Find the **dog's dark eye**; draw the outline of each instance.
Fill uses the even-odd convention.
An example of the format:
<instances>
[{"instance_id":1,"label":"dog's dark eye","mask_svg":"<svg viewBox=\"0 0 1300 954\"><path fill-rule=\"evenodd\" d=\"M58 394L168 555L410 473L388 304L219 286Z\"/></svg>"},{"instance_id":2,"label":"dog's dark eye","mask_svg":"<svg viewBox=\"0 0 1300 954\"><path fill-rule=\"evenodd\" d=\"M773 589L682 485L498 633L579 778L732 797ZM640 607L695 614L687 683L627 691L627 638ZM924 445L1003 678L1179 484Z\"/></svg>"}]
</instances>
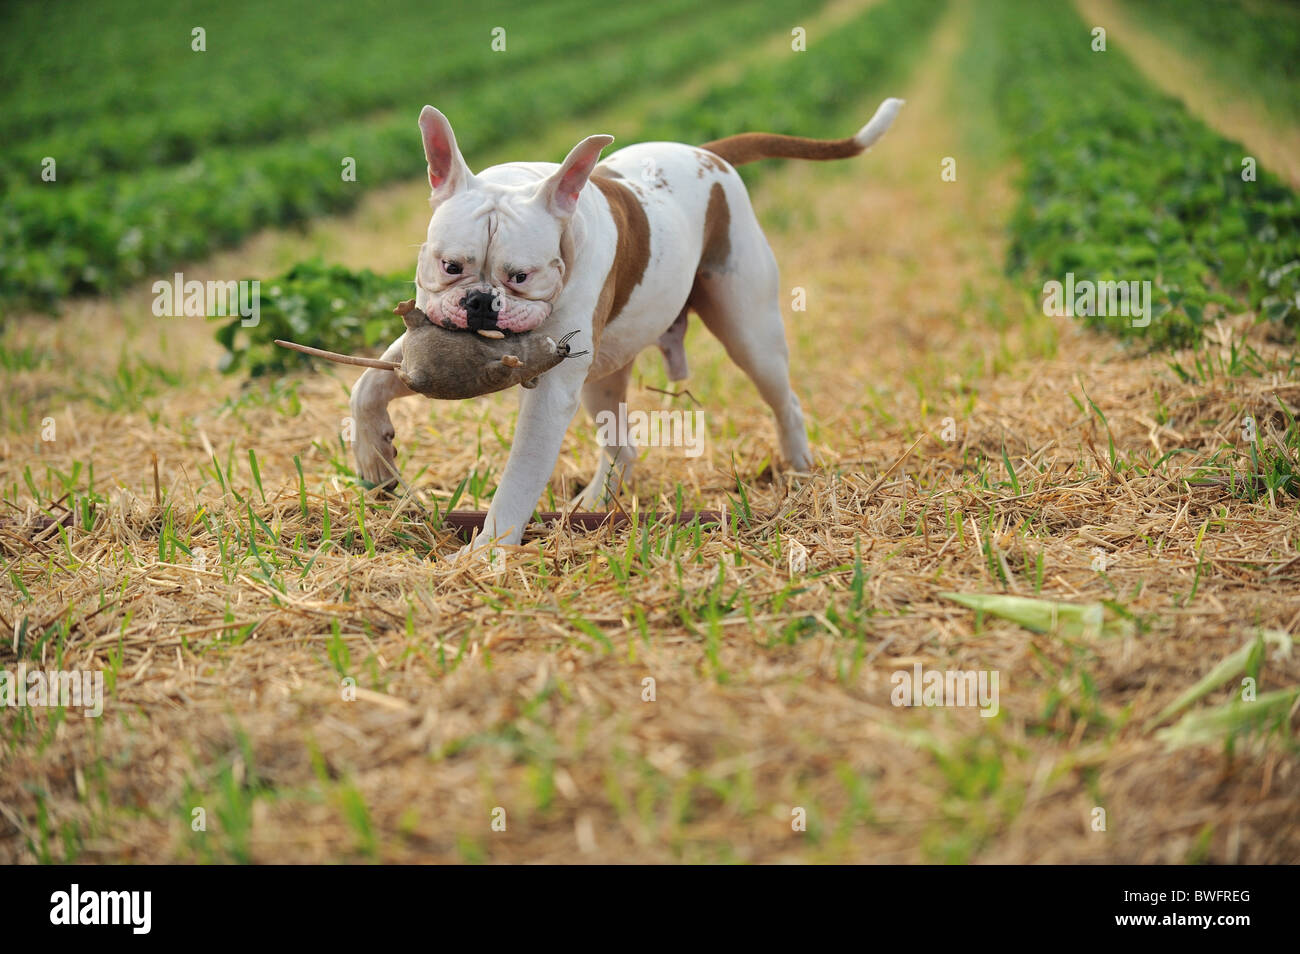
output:
<instances>
[{"instance_id":1,"label":"dog's dark eye","mask_svg":"<svg viewBox=\"0 0 1300 954\"><path fill-rule=\"evenodd\" d=\"M443 267L447 274L454 275L458 275L462 273L462 265L458 263L446 261L442 262Z\"/></svg>"},{"instance_id":2,"label":"dog's dark eye","mask_svg":"<svg viewBox=\"0 0 1300 954\"><path fill-rule=\"evenodd\" d=\"M511 279L514 284L521 284L526 281L528 276L527 273L520 272L512 274Z\"/></svg>"}]
</instances>

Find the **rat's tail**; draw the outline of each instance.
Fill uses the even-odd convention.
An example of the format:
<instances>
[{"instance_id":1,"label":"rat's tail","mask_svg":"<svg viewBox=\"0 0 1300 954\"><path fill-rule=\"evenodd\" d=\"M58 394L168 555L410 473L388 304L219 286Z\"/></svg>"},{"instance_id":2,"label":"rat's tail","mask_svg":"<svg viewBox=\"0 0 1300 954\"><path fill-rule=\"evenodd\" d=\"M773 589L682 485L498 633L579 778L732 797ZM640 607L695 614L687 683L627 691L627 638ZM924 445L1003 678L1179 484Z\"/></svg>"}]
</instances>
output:
<instances>
[{"instance_id":1,"label":"rat's tail","mask_svg":"<svg viewBox=\"0 0 1300 954\"><path fill-rule=\"evenodd\" d=\"M853 137L835 140L821 140L766 133L743 133L703 144L700 148L710 151L735 166L767 158L787 158L813 160L830 160L847 158L858 155L877 141L889 127L904 101L890 97L882 103L870 121Z\"/></svg>"}]
</instances>

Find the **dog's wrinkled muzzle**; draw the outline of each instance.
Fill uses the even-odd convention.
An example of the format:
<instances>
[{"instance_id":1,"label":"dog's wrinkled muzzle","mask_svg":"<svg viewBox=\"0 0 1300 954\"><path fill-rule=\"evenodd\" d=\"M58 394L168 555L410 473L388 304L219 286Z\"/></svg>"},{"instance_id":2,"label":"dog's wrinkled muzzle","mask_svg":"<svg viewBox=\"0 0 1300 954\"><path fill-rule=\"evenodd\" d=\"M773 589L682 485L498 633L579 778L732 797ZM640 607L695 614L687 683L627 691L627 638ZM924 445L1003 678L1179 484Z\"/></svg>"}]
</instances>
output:
<instances>
[{"instance_id":1,"label":"dog's wrinkled muzzle","mask_svg":"<svg viewBox=\"0 0 1300 954\"><path fill-rule=\"evenodd\" d=\"M537 328L551 313L551 303L521 298L507 294L503 290L486 285L469 288L457 287L436 295L430 295L424 309L434 323L449 329L472 330L497 330L508 333L520 334Z\"/></svg>"}]
</instances>

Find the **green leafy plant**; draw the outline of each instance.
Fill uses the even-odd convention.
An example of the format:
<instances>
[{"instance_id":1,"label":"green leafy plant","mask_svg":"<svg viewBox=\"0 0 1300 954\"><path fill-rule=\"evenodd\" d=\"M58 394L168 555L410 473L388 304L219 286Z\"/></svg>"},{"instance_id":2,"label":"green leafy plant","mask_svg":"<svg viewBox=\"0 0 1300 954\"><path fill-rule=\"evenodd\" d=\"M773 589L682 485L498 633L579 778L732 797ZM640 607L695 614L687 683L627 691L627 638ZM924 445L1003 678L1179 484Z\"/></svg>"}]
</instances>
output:
<instances>
[{"instance_id":1,"label":"green leafy plant","mask_svg":"<svg viewBox=\"0 0 1300 954\"><path fill-rule=\"evenodd\" d=\"M413 284L408 276L381 276L369 270L352 271L341 266L328 266L316 259L297 264L282 276L262 281L260 321L245 328L240 317L227 318L215 335L226 350L220 366L227 372L242 370L253 376L282 371L311 362L309 356L274 345L278 337L329 350L350 353L388 343L401 333L402 323L391 311L397 302L413 295Z\"/></svg>"}]
</instances>

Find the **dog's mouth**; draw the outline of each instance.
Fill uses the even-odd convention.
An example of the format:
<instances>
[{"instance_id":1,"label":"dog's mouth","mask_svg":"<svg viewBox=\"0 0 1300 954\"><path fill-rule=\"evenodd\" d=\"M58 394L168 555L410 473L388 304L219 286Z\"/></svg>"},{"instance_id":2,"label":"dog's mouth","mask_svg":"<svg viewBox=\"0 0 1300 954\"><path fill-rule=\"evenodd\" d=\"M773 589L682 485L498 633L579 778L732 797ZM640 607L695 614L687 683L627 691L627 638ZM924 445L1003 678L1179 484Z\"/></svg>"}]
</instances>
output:
<instances>
[{"instance_id":1,"label":"dog's mouth","mask_svg":"<svg viewBox=\"0 0 1300 954\"><path fill-rule=\"evenodd\" d=\"M455 330L472 330L490 336L525 333L539 327L551 314L552 306L550 302L516 297L495 286L477 286L470 288L455 286L436 293L417 281L417 284L428 296L423 309L431 322L442 327Z\"/></svg>"}]
</instances>

